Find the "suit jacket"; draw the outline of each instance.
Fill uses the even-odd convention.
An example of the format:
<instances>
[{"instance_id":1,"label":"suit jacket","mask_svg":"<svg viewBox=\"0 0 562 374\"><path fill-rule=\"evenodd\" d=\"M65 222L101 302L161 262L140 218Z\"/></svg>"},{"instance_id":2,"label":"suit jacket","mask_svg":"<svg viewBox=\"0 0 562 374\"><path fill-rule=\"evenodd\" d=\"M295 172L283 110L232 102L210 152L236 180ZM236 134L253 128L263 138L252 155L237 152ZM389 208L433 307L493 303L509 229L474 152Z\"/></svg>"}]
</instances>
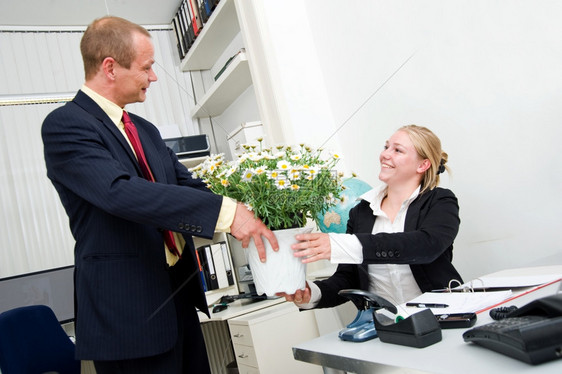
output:
<instances>
[{"instance_id":1,"label":"suit jacket","mask_svg":"<svg viewBox=\"0 0 562 374\"><path fill-rule=\"evenodd\" d=\"M170 350L176 341L178 328L177 303L198 308L208 314L205 297L199 278L191 234L212 239L223 197L211 193L201 180L191 178L191 174L178 160L174 153L165 146L156 127L140 117L130 114L137 128L145 154L156 181L150 182L144 179L136 158L125 138L115 125L97 104L80 90L73 100L47 116L42 127L47 174L57 191L69 218L70 227L75 240L75 302L76 310L77 358L95 360L117 360L154 355ZM186 241L182 259L172 268L175 275L171 279L165 257L162 229L180 232ZM174 290L184 283L182 290L173 297Z\"/></svg>"},{"instance_id":2,"label":"suit jacket","mask_svg":"<svg viewBox=\"0 0 562 374\"><path fill-rule=\"evenodd\" d=\"M462 279L452 264L453 242L460 226L459 209L456 197L449 189L435 188L418 196L409 206L405 218L404 233L385 233L371 234L376 219L368 202L363 200L350 211L347 232L355 234L363 246L363 263L359 265L340 264L334 274L326 280L316 282L322 293L322 297L317 307L320 308L336 306L350 300L336 294L343 289L356 289L369 290L369 281L368 264L409 264L414 277L422 292L426 292L447 287L450 279L456 279L462 282Z\"/></svg>"}]
</instances>

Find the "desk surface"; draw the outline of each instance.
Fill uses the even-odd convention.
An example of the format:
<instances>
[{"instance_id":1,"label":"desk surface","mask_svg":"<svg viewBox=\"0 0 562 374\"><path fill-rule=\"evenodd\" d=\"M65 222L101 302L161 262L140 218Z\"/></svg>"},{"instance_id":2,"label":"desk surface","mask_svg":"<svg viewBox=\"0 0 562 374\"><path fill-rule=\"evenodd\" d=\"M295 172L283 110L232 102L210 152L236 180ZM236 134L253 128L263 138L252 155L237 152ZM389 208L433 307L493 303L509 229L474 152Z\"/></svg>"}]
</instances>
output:
<instances>
[{"instance_id":1,"label":"desk surface","mask_svg":"<svg viewBox=\"0 0 562 374\"><path fill-rule=\"evenodd\" d=\"M562 373L562 360L556 360L536 366L529 365L525 363L474 344L468 344L463 341L462 334L466 329L442 329L443 341L421 349L380 342L376 339L361 343L346 342L339 339L337 331L303 343L292 348L295 359L327 367L359 373L370 373L392 367L406 368L408 373L420 372L433 373L468 373L504 373L508 372L527 373ZM509 305L522 306L535 299L554 294L560 290L560 282L510 301ZM493 321L487 311L478 315L477 325L485 324Z\"/></svg>"},{"instance_id":2,"label":"desk surface","mask_svg":"<svg viewBox=\"0 0 562 374\"><path fill-rule=\"evenodd\" d=\"M268 299L260 301L252 301L248 299L238 299L228 305L227 309L213 314L211 309L211 317L210 319L203 313L199 312L199 318L201 323L204 323L214 321L224 321L249 313L275 305L286 302L284 298L276 298L272 299Z\"/></svg>"}]
</instances>

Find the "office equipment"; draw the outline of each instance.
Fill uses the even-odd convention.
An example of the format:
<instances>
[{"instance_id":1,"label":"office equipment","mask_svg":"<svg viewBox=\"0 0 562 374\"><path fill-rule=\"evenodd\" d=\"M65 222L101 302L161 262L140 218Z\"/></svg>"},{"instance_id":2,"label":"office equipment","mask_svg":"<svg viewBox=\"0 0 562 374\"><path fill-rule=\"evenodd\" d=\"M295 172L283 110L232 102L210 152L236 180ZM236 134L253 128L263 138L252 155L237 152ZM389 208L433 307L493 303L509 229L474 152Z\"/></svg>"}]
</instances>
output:
<instances>
[{"instance_id":1,"label":"office equipment","mask_svg":"<svg viewBox=\"0 0 562 374\"><path fill-rule=\"evenodd\" d=\"M537 300L511 312L503 319L481 326L476 327L464 333L463 338L465 342L471 342L530 364L538 364L549 361L562 358L562 293Z\"/></svg>"},{"instance_id":2,"label":"office equipment","mask_svg":"<svg viewBox=\"0 0 562 374\"><path fill-rule=\"evenodd\" d=\"M425 309L417 313L413 314L402 320L397 320L393 323L383 323L375 311L374 317L375 327L382 342L395 344L419 348L423 348L436 343L442 340L441 328L434 315L429 309Z\"/></svg>"},{"instance_id":3,"label":"office equipment","mask_svg":"<svg viewBox=\"0 0 562 374\"><path fill-rule=\"evenodd\" d=\"M164 139L165 145L172 149L180 160L186 158L192 158L206 156L210 156L210 148L208 136L204 134L200 135L197 135L181 137L174 138Z\"/></svg>"},{"instance_id":4,"label":"office equipment","mask_svg":"<svg viewBox=\"0 0 562 374\"><path fill-rule=\"evenodd\" d=\"M233 285L235 284L234 275L232 269L232 264L230 256L228 249L228 247L225 241L223 241L219 243L222 251L223 258L228 284L229 285Z\"/></svg>"},{"instance_id":5,"label":"office equipment","mask_svg":"<svg viewBox=\"0 0 562 374\"><path fill-rule=\"evenodd\" d=\"M400 318L391 318L385 313L380 313L381 310L396 314L398 310L391 302L375 294L361 290L352 289L340 290L339 295L349 298L358 308L358 314L352 323L338 333L339 339L360 342L372 339L378 335L382 342L421 348L435 343L441 340L441 330L439 324L431 311L427 309L423 310L404 319ZM367 313L371 313L373 318L368 318Z\"/></svg>"},{"instance_id":6,"label":"office equipment","mask_svg":"<svg viewBox=\"0 0 562 374\"><path fill-rule=\"evenodd\" d=\"M211 252L213 260L215 267L216 276L217 278L218 288L225 288L229 286L229 283L226 270L225 263L223 256L223 252L220 243L211 244Z\"/></svg>"},{"instance_id":7,"label":"office equipment","mask_svg":"<svg viewBox=\"0 0 562 374\"><path fill-rule=\"evenodd\" d=\"M439 324L442 329L461 328L465 328L472 327L476 323L477 319L476 313L459 313L457 314L439 314L435 315Z\"/></svg>"},{"instance_id":8,"label":"office equipment","mask_svg":"<svg viewBox=\"0 0 562 374\"><path fill-rule=\"evenodd\" d=\"M374 294L365 291L353 289L346 289L338 292L338 294L351 300L358 309L357 315L352 322L348 324L345 328L339 331L338 336L341 340L356 342L363 342L377 337L377 332L374 323L374 314L375 308L380 308L382 304L389 306L390 308L394 307L392 304Z\"/></svg>"},{"instance_id":9,"label":"office equipment","mask_svg":"<svg viewBox=\"0 0 562 374\"><path fill-rule=\"evenodd\" d=\"M73 280L74 266L66 266L42 271L24 274L0 279L0 313L9 310L19 307L33 305L46 305L52 309L60 323L65 323L74 320L74 284Z\"/></svg>"},{"instance_id":10,"label":"office equipment","mask_svg":"<svg viewBox=\"0 0 562 374\"><path fill-rule=\"evenodd\" d=\"M199 34L203 25L199 14L199 11L196 0L184 0L190 4L188 4L191 17L191 21L195 37L197 37Z\"/></svg>"},{"instance_id":11,"label":"office equipment","mask_svg":"<svg viewBox=\"0 0 562 374\"><path fill-rule=\"evenodd\" d=\"M34 305L11 309L0 314L0 369L3 374L36 373L57 372L61 374L80 374L80 361L74 359L75 346L63 329L52 310L44 305Z\"/></svg>"},{"instance_id":12,"label":"office equipment","mask_svg":"<svg viewBox=\"0 0 562 374\"><path fill-rule=\"evenodd\" d=\"M449 306L448 304L436 303L406 303L407 308L408 307L425 308L448 308Z\"/></svg>"},{"instance_id":13,"label":"office equipment","mask_svg":"<svg viewBox=\"0 0 562 374\"><path fill-rule=\"evenodd\" d=\"M204 272L205 272L208 290L214 290L219 288L217 276L215 268L210 245L206 245L202 248L203 258L202 262Z\"/></svg>"}]
</instances>

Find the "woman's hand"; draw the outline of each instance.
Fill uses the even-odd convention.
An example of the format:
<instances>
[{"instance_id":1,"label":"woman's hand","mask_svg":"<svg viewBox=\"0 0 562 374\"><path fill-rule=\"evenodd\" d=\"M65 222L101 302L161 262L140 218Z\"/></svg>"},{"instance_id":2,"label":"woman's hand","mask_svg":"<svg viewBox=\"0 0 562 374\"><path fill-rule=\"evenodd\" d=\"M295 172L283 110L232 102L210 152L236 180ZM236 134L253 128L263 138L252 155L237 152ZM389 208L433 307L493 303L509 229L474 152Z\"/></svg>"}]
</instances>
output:
<instances>
[{"instance_id":1,"label":"woman's hand","mask_svg":"<svg viewBox=\"0 0 562 374\"><path fill-rule=\"evenodd\" d=\"M302 263L309 263L321 260L330 260L331 256L331 247L329 234L325 233L312 233L308 234L301 234L294 236L299 242L292 245L291 247L294 251L294 257L302 257Z\"/></svg>"},{"instance_id":2,"label":"woman's hand","mask_svg":"<svg viewBox=\"0 0 562 374\"><path fill-rule=\"evenodd\" d=\"M276 296L285 297L286 301L293 302L298 306L300 305L298 304L306 304L310 302L311 298L311 291L309 286L307 282L305 290L301 290L299 289L294 293L296 294L276 293Z\"/></svg>"}]
</instances>

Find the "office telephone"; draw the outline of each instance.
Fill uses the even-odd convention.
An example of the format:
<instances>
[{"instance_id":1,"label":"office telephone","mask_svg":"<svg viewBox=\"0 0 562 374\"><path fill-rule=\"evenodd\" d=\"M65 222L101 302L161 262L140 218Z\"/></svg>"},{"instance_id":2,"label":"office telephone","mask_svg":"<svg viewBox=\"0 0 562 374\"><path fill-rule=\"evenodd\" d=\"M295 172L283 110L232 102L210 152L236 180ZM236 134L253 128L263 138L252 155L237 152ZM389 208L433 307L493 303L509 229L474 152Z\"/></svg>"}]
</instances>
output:
<instances>
[{"instance_id":1,"label":"office telephone","mask_svg":"<svg viewBox=\"0 0 562 374\"><path fill-rule=\"evenodd\" d=\"M463 333L464 342L471 342L492 350L533 365L562 358L562 293L536 300L520 308L509 312L504 318L488 324L476 327Z\"/></svg>"}]
</instances>

